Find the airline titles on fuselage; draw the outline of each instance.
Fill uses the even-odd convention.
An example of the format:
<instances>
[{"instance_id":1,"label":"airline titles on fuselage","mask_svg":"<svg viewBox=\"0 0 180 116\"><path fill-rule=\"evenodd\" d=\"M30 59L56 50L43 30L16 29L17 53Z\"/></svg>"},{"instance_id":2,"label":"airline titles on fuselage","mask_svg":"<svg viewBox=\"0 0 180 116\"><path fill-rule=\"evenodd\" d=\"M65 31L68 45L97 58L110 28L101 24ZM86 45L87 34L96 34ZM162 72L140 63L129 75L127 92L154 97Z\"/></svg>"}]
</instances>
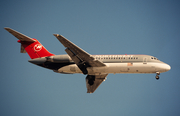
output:
<instances>
[{"instance_id":1,"label":"airline titles on fuselage","mask_svg":"<svg viewBox=\"0 0 180 116\"><path fill-rule=\"evenodd\" d=\"M133 55L93 55L95 59L99 60L108 59L138 59L137 55L136 57Z\"/></svg>"}]
</instances>

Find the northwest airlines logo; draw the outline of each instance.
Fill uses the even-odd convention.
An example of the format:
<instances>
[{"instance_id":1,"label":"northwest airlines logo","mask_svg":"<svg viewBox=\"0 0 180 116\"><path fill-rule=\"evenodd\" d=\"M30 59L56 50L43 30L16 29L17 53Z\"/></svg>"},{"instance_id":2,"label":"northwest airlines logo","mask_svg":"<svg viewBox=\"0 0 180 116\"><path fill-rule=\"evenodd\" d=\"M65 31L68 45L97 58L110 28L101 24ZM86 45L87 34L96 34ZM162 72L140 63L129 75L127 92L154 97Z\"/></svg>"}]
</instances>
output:
<instances>
[{"instance_id":1,"label":"northwest airlines logo","mask_svg":"<svg viewBox=\"0 0 180 116\"><path fill-rule=\"evenodd\" d=\"M41 44L37 44L34 46L34 50L37 52L41 50L42 49L42 45Z\"/></svg>"}]
</instances>

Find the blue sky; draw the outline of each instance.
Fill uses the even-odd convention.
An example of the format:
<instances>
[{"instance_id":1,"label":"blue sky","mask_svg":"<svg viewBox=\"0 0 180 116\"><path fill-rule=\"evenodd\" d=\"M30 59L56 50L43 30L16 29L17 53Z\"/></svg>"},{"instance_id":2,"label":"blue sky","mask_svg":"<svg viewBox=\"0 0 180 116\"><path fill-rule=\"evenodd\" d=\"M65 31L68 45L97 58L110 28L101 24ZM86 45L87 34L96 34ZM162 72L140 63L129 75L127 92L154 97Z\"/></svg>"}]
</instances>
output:
<instances>
[{"instance_id":1,"label":"blue sky","mask_svg":"<svg viewBox=\"0 0 180 116\"><path fill-rule=\"evenodd\" d=\"M113 0L103 0L93 1L82 0L72 1L50 0L42 1L34 0L26 1L0 0L0 29L1 37L0 54L1 66L0 70L1 74L0 81L0 115L5 116L37 116L42 115L46 116L55 115L77 115L81 116L102 115L107 116L111 115L136 116L159 116L180 115L179 106L180 108L180 83L179 73L180 66L179 59L180 55L179 50L180 38L180 2L175 0L123 0L119 1ZM49 51L55 54L65 54L64 47L53 35L55 33L61 34L89 53L92 54L145 54L154 56L171 66L171 70L160 75L160 80L155 80L155 74L109 74L106 81L102 83L100 87L92 94L86 94L85 76L80 74L69 75L59 74L47 69L36 66L27 61L31 58L26 54L20 54L20 46L16 38L4 30L3 27L10 27L30 37L38 39Z\"/></svg>"}]
</instances>

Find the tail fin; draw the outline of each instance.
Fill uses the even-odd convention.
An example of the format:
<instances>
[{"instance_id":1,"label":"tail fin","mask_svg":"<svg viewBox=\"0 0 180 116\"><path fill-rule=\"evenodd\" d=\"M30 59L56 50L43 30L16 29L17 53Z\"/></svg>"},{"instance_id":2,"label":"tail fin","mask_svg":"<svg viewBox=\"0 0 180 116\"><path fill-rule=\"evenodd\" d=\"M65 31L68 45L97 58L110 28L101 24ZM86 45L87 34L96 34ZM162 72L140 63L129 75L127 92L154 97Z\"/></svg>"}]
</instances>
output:
<instances>
[{"instance_id":1,"label":"tail fin","mask_svg":"<svg viewBox=\"0 0 180 116\"><path fill-rule=\"evenodd\" d=\"M43 57L52 56L55 54L50 53L38 40L34 39L31 38L18 32L14 30L9 28L5 28L5 29L17 38L19 39L18 42L21 43L21 53L25 53L27 52L31 59L39 58Z\"/></svg>"}]
</instances>

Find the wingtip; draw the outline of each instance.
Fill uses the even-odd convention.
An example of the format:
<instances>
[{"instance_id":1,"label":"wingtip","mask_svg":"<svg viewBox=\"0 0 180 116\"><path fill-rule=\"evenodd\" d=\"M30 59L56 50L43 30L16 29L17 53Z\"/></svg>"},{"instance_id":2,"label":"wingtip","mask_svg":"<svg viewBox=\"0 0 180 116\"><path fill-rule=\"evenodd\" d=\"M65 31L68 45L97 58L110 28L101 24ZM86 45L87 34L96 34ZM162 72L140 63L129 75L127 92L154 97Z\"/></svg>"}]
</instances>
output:
<instances>
[{"instance_id":1,"label":"wingtip","mask_svg":"<svg viewBox=\"0 0 180 116\"><path fill-rule=\"evenodd\" d=\"M52 34L56 37L61 36L58 34Z\"/></svg>"},{"instance_id":2,"label":"wingtip","mask_svg":"<svg viewBox=\"0 0 180 116\"><path fill-rule=\"evenodd\" d=\"M8 27L4 27L5 30L11 29Z\"/></svg>"},{"instance_id":3,"label":"wingtip","mask_svg":"<svg viewBox=\"0 0 180 116\"><path fill-rule=\"evenodd\" d=\"M16 31L8 27L4 27L4 29L10 32L11 31Z\"/></svg>"}]
</instances>

